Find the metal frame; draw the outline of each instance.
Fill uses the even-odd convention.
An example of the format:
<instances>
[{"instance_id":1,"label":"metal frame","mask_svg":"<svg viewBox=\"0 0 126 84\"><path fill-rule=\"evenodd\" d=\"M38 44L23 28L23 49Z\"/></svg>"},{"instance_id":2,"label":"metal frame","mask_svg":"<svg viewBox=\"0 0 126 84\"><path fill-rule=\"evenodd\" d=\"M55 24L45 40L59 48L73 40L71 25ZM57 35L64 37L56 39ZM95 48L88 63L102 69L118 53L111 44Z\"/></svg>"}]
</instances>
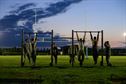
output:
<instances>
[{"instance_id":1,"label":"metal frame","mask_svg":"<svg viewBox=\"0 0 126 84\"><path fill-rule=\"evenodd\" d=\"M34 32L36 33L32 32L24 32L23 28L22 30L21 35L22 36L21 45L21 67L25 66L24 65L23 61L24 53L23 54L24 48L23 49L24 41L24 35L27 34L30 36L32 34L37 34L35 35L39 34L43 34L44 33L40 33ZM51 35L51 52L52 52L52 48L53 40L53 31L52 29L50 33ZM51 53L51 58L52 56L52 55Z\"/></svg>"},{"instance_id":2,"label":"metal frame","mask_svg":"<svg viewBox=\"0 0 126 84\"><path fill-rule=\"evenodd\" d=\"M101 66L103 66L103 51L104 53L103 48L103 30L99 31L76 31L72 30L72 37L62 37L60 38L67 39L72 39L72 55L74 58L74 34L75 32L84 33L84 32L88 33L93 32L91 33L96 33L100 32L101 34L101 53L102 51L101 56L102 56L101 59ZM28 35L35 34L44 34L42 33L38 33L28 32L24 32L24 30L22 30L22 37L21 44L22 42L21 47L22 52L21 55L21 67L23 67L24 66L23 59L24 54L23 51L24 37L25 34L30 34ZM53 38L54 40L53 34L54 36L54 33L52 29L50 33L51 33L51 54L52 52L52 48L53 46L52 45L54 41ZM74 66L74 62L72 60L72 68ZM52 53L51 55L51 61L52 59Z\"/></svg>"},{"instance_id":3,"label":"metal frame","mask_svg":"<svg viewBox=\"0 0 126 84\"><path fill-rule=\"evenodd\" d=\"M104 43L103 36L103 30L99 31L76 31L72 30L72 56L74 56L74 52L73 54L74 50L74 34L75 32L84 33L84 32L88 33L92 32L90 33L96 33L100 32L101 34L101 53L102 51L101 56L101 60L100 65L103 66L103 52L104 54L103 45L103 41ZM72 67L74 65L73 61L72 63Z\"/></svg>"}]
</instances>

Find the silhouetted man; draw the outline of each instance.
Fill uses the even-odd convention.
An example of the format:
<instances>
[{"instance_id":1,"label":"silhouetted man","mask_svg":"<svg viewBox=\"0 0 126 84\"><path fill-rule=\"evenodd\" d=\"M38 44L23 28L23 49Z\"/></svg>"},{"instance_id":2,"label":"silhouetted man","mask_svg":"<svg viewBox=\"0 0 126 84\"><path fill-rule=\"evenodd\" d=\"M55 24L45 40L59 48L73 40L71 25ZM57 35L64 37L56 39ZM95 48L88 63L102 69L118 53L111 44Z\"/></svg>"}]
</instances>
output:
<instances>
[{"instance_id":1,"label":"silhouetted man","mask_svg":"<svg viewBox=\"0 0 126 84\"><path fill-rule=\"evenodd\" d=\"M79 38L77 31L76 34L78 42L78 61L80 62L80 66L84 65L83 64L85 52L84 54L84 47L86 32L83 37L84 38Z\"/></svg>"},{"instance_id":2,"label":"silhouetted man","mask_svg":"<svg viewBox=\"0 0 126 84\"><path fill-rule=\"evenodd\" d=\"M52 53L51 51L52 56L51 57L51 61L50 66L53 66L53 56L55 60L55 64L57 64L57 59L58 53L58 49L55 43L53 43L52 46L52 51L51 49Z\"/></svg>"},{"instance_id":3,"label":"silhouetted man","mask_svg":"<svg viewBox=\"0 0 126 84\"><path fill-rule=\"evenodd\" d=\"M104 44L105 48L105 52L106 58L107 66L112 66L112 64L110 62L111 48L109 42L110 41L106 41Z\"/></svg>"},{"instance_id":4,"label":"silhouetted man","mask_svg":"<svg viewBox=\"0 0 126 84\"><path fill-rule=\"evenodd\" d=\"M76 46L73 46L74 50L73 51L73 55L72 52L72 46L69 46L68 53L70 57L69 63L71 64L74 63L74 59L76 51Z\"/></svg>"},{"instance_id":5,"label":"silhouetted man","mask_svg":"<svg viewBox=\"0 0 126 84\"><path fill-rule=\"evenodd\" d=\"M98 49L98 45L99 35L99 31L96 38L95 35L93 39L93 37L91 31L90 33L92 44L92 48L93 56L94 64L97 64L98 54L99 56Z\"/></svg>"}]
</instances>

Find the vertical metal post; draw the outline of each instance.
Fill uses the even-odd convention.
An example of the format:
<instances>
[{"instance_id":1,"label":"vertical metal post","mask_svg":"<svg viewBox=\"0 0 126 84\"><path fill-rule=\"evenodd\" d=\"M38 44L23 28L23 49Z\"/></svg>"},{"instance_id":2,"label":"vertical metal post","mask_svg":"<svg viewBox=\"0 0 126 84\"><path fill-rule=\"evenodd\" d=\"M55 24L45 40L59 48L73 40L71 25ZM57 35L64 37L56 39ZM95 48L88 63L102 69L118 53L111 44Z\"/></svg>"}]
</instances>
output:
<instances>
[{"instance_id":1,"label":"vertical metal post","mask_svg":"<svg viewBox=\"0 0 126 84\"><path fill-rule=\"evenodd\" d=\"M72 68L74 65L74 30L72 30Z\"/></svg>"},{"instance_id":2,"label":"vertical metal post","mask_svg":"<svg viewBox=\"0 0 126 84\"><path fill-rule=\"evenodd\" d=\"M103 44L104 40L103 42L103 29L101 32L101 66L103 66L103 52L104 54Z\"/></svg>"},{"instance_id":3,"label":"vertical metal post","mask_svg":"<svg viewBox=\"0 0 126 84\"><path fill-rule=\"evenodd\" d=\"M51 34L51 52L52 54L52 49L53 45L52 47L53 43L53 29L51 32L52 36Z\"/></svg>"},{"instance_id":4,"label":"vertical metal post","mask_svg":"<svg viewBox=\"0 0 126 84\"><path fill-rule=\"evenodd\" d=\"M23 49L24 45L24 30L22 28L22 32L21 36L22 34L21 46L21 67L25 66L24 65L23 59L24 53L24 47Z\"/></svg>"},{"instance_id":5,"label":"vertical metal post","mask_svg":"<svg viewBox=\"0 0 126 84\"><path fill-rule=\"evenodd\" d=\"M53 50L53 29L51 32L51 67L53 64L53 54L52 56Z\"/></svg>"}]
</instances>

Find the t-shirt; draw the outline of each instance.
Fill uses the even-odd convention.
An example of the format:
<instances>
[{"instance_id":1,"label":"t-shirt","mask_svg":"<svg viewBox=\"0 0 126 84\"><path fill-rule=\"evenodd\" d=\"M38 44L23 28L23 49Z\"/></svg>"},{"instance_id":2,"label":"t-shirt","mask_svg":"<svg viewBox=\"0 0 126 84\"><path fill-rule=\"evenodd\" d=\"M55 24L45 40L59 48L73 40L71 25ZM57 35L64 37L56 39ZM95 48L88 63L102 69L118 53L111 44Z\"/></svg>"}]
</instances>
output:
<instances>
[{"instance_id":1,"label":"t-shirt","mask_svg":"<svg viewBox=\"0 0 126 84\"><path fill-rule=\"evenodd\" d=\"M97 48L98 41L96 40L92 40L92 42L93 48Z\"/></svg>"},{"instance_id":2,"label":"t-shirt","mask_svg":"<svg viewBox=\"0 0 126 84\"><path fill-rule=\"evenodd\" d=\"M111 54L111 50L110 45L106 45L105 48L106 46L105 51L105 52L108 56L109 55Z\"/></svg>"},{"instance_id":3,"label":"t-shirt","mask_svg":"<svg viewBox=\"0 0 126 84\"><path fill-rule=\"evenodd\" d=\"M52 51L54 55L57 55L58 54L58 50L57 47L53 47L53 50Z\"/></svg>"},{"instance_id":4,"label":"t-shirt","mask_svg":"<svg viewBox=\"0 0 126 84\"><path fill-rule=\"evenodd\" d=\"M83 42L79 42L78 46L79 44L79 51L84 51L84 43Z\"/></svg>"}]
</instances>

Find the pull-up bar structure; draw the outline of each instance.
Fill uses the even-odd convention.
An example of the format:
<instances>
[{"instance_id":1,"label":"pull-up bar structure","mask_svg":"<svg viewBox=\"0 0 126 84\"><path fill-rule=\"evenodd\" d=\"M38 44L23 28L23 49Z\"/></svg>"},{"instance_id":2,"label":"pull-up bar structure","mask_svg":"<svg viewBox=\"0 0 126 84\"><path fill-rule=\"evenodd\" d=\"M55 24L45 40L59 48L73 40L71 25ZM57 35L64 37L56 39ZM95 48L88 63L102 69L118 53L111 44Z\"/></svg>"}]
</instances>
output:
<instances>
[{"instance_id":1,"label":"pull-up bar structure","mask_svg":"<svg viewBox=\"0 0 126 84\"><path fill-rule=\"evenodd\" d=\"M72 57L73 55L72 60L72 66L74 66L74 54L75 56L74 49L74 39L75 41L74 34L75 32L82 33L91 33L89 32L94 33L99 33L97 32L101 33L101 53L102 51L101 56L101 66L103 66L103 52L104 54L103 49L103 30L99 31L75 31L73 29L71 35L72 33L72 37L61 37L59 38L66 39L71 39L72 41L71 40L72 44ZM35 34L37 36L39 34L45 34L42 32L24 32L24 30L22 30L22 35L21 33L22 37L21 43L22 49L21 47L22 52L21 57L21 66L24 66L24 61L23 63L24 57L23 59L24 55L24 51L23 53L24 49L23 46L24 48L24 37L27 33L30 37L30 35ZM53 57L52 53L53 53L52 47L53 49L53 45L52 44L55 42L57 42L53 40L58 38L54 38L53 34L54 36L54 32L52 29L51 32L47 32L51 35L50 39L51 39L50 43L51 42L51 61Z\"/></svg>"},{"instance_id":2,"label":"pull-up bar structure","mask_svg":"<svg viewBox=\"0 0 126 84\"><path fill-rule=\"evenodd\" d=\"M103 48L103 30L99 31L78 31L72 30L72 55L74 58L74 34L75 32L82 33L91 33L89 32L94 33L99 33L97 32L101 33L101 60L100 65L103 66L103 55L104 51ZM73 67L74 63L72 60L72 65Z\"/></svg>"},{"instance_id":3,"label":"pull-up bar structure","mask_svg":"<svg viewBox=\"0 0 126 84\"><path fill-rule=\"evenodd\" d=\"M41 32L25 32L23 29L21 35L22 36L21 45L21 52L22 50L21 55L21 67L25 66L24 65L24 61L23 63L24 57L24 41L25 35L29 34L27 35L32 36L30 35L35 34L37 36L39 34L45 34ZM52 32L49 32L51 36L50 40L51 39L50 43L51 41L51 52L52 53L52 49L53 45L52 47L53 41L53 30L50 31ZM52 54L51 55L52 58Z\"/></svg>"}]
</instances>

